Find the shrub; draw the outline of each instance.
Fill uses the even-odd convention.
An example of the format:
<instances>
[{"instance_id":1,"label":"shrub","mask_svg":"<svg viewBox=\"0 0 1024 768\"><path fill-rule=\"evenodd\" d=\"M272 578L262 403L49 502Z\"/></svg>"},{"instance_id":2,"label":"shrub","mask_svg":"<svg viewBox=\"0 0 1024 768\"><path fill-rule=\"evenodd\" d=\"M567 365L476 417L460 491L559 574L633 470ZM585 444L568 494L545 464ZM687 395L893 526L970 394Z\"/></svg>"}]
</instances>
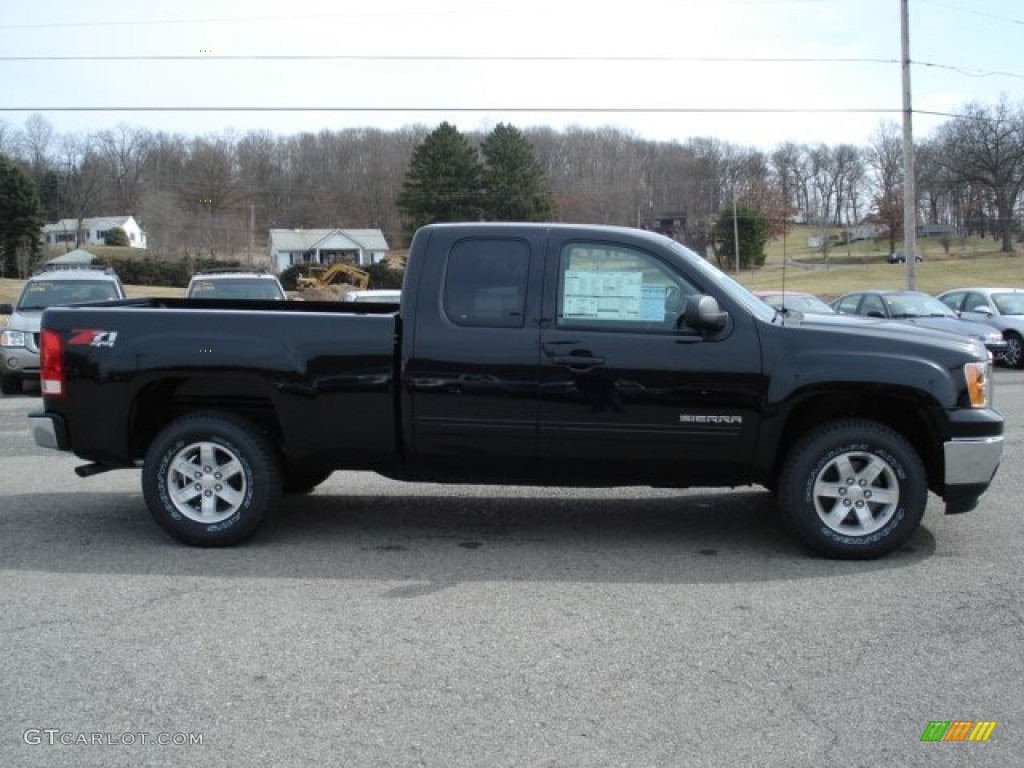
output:
<instances>
[{"instance_id":1,"label":"shrub","mask_svg":"<svg viewBox=\"0 0 1024 768\"><path fill-rule=\"evenodd\" d=\"M130 246L130 241L128 235L122 227L113 227L106 231L104 237L104 244L107 246Z\"/></svg>"}]
</instances>

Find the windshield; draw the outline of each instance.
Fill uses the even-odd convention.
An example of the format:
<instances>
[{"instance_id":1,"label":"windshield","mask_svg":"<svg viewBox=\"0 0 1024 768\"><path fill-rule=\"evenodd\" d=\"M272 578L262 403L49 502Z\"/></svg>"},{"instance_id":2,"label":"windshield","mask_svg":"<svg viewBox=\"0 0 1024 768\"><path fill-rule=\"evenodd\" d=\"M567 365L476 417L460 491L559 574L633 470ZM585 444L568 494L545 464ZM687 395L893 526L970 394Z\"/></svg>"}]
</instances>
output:
<instances>
[{"instance_id":1,"label":"windshield","mask_svg":"<svg viewBox=\"0 0 1024 768\"><path fill-rule=\"evenodd\" d=\"M53 306L59 306L77 303L108 300L121 298L114 282L103 280L29 280L20 296L17 310L40 310Z\"/></svg>"},{"instance_id":2,"label":"windshield","mask_svg":"<svg viewBox=\"0 0 1024 768\"><path fill-rule=\"evenodd\" d=\"M1001 314L1006 315L1020 315L1024 314L1024 293L1001 293L992 295L993 302Z\"/></svg>"},{"instance_id":3,"label":"windshield","mask_svg":"<svg viewBox=\"0 0 1024 768\"><path fill-rule=\"evenodd\" d=\"M752 314L767 322L771 322L775 316L776 310L751 293L748 289L691 250L675 241L671 241L670 247L678 253L686 262L728 294L730 298L739 303Z\"/></svg>"},{"instance_id":4,"label":"windshield","mask_svg":"<svg viewBox=\"0 0 1024 768\"><path fill-rule=\"evenodd\" d=\"M905 294L892 294L884 297L891 316L895 318L936 317L956 317L955 313L938 299L922 293L909 293Z\"/></svg>"},{"instance_id":5,"label":"windshield","mask_svg":"<svg viewBox=\"0 0 1024 768\"><path fill-rule=\"evenodd\" d=\"M283 294L275 281L266 279L246 279L232 278L216 280L210 279L193 281L188 292L188 298L219 299L259 299L276 300L284 298Z\"/></svg>"}]
</instances>

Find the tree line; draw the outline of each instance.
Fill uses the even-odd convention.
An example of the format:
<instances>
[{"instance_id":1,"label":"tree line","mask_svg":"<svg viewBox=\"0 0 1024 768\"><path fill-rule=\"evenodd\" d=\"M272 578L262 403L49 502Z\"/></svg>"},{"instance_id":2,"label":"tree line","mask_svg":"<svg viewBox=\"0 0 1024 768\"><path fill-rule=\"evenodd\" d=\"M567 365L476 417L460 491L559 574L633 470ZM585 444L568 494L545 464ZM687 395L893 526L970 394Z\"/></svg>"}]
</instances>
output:
<instances>
[{"instance_id":1,"label":"tree line","mask_svg":"<svg viewBox=\"0 0 1024 768\"><path fill-rule=\"evenodd\" d=\"M414 225L441 218L528 218L652 227L665 215L680 225L673 234L699 248L712 241L718 215L735 203L774 222L797 220L841 229L871 218L890 231L892 248L902 227L903 163L901 131L895 123L882 121L865 145L785 142L768 151L703 137L671 142L647 140L623 128L517 128L501 125L489 132L461 132L448 122L434 129L417 124L393 131L361 127L284 136L265 131L186 136L124 125L92 133L58 133L43 116L33 115L19 128L0 122L0 206L26 192L14 190L13 174L24 176L37 198L40 220L131 214L148 232L150 254L156 258L236 256L263 244L268 228L380 228L394 248L404 246ZM1003 100L994 104L970 103L916 145L919 222L949 224L961 233L992 235L1011 252L1024 176L1024 108ZM13 251L9 219L0 211L5 256Z\"/></svg>"}]
</instances>

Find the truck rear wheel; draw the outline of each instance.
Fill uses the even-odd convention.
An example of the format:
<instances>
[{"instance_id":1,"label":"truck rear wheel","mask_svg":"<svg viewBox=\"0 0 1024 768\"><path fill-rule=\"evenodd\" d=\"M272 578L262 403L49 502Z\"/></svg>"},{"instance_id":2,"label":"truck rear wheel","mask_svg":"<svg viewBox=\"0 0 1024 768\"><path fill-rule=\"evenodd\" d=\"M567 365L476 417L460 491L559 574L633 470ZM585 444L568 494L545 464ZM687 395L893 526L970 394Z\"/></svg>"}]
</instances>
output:
<instances>
[{"instance_id":1,"label":"truck rear wheel","mask_svg":"<svg viewBox=\"0 0 1024 768\"><path fill-rule=\"evenodd\" d=\"M779 503L783 516L798 535L819 554L845 559L868 559L882 556L900 547L918 529L927 501L926 472L919 456L907 440L886 426L869 420L850 419L828 423L809 433L794 446L784 463L779 484Z\"/></svg>"},{"instance_id":2,"label":"truck rear wheel","mask_svg":"<svg viewBox=\"0 0 1024 768\"><path fill-rule=\"evenodd\" d=\"M158 434L147 451L142 473L142 488L147 505L156 522L173 537L187 544L201 546L226 546L241 542L252 534L279 497L281 486L281 473L272 448L267 439L246 421L223 413L207 412L184 416L171 423Z\"/></svg>"}]
</instances>

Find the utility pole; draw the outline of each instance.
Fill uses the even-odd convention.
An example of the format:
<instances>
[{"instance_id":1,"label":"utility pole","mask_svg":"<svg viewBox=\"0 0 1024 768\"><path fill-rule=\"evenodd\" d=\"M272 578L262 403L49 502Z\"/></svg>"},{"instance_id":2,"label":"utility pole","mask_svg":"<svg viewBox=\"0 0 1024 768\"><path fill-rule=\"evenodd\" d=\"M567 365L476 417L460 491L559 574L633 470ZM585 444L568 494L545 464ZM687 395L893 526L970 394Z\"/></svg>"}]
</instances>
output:
<instances>
[{"instance_id":1,"label":"utility pole","mask_svg":"<svg viewBox=\"0 0 1024 768\"><path fill-rule=\"evenodd\" d=\"M740 254L737 209L737 204L735 188L735 181L732 187L733 220L734 240L735 268L737 277L740 275Z\"/></svg>"},{"instance_id":2,"label":"utility pole","mask_svg":"<svg viewBox=\"0 0 1024 768\"><path fill-rule=\"evenodd\" d=\"M907 290L916 290L916 225L917 221L916 208L915 162L913 138L910 65L909 12L909 0L901 0L901 29L903 125L904 189L904 249L906 269Z\"/></svg>"}]
</instances>

